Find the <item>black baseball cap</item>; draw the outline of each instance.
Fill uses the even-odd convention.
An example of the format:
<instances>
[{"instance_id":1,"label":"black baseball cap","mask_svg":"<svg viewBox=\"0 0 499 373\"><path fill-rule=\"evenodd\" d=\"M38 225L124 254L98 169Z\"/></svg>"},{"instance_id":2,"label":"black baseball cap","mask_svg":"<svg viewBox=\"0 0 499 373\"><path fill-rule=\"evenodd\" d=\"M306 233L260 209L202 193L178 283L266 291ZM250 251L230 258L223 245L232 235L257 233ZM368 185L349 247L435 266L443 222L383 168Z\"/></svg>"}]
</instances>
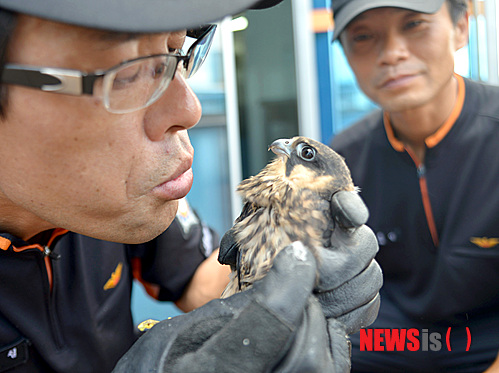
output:
<instances>
[{"instance_id":1,"label":"black baseball cap","mask_svg":"<svg viewBox=\"0 0 499 373\"><path fill-rule=\"evenodd\" d=\"M283 0L143 0L0 0L0 8L55 21L74 25L120 32L142 32L146 33L163 32L185 29L220 20L227 16L236 14L248 9L262 9L272 7Z\"/></svg>"},{"instance_id":2,"label":"black baseball cap","mask_svg":"<svg viewBox=\"0 0 499 373\"><path fill-rule=\"evenodd\" d=\"M332 0L332 4L334 21L334 29L333 40L336 40L344 29L355 17L364 12L371 9L383 7L394 7L401 8L423 13L435 13L440 9L445 0Z\"/></svg>"}]
</instances>

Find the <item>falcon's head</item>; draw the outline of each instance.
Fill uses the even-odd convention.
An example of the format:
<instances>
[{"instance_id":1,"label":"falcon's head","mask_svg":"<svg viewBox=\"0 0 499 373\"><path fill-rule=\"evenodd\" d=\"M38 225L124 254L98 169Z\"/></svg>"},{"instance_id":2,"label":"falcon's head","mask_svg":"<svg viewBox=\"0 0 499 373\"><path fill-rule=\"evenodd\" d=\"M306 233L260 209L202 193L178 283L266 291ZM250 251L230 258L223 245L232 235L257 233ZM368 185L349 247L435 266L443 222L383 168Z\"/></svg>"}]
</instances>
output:
<instances>
[{"instance_id":1,"label":"falcon's head","mask_svg":"<svg viewBox=\"0 0 499 373\"><path fill-rule=\"evenodd\" d=\"M319 142L305 137L299 136L288 139L280 139L273 142L268 148L279 156L270 163L257 175L242 182L238 189L246 200L252 200L259 204L268 199L282 199L289 189L296 190L307 189L315 192L330 200L331 195L340 190L355 190L351 177L350 172L341 156L329 147Z\"/></svg>"}]
</instances>

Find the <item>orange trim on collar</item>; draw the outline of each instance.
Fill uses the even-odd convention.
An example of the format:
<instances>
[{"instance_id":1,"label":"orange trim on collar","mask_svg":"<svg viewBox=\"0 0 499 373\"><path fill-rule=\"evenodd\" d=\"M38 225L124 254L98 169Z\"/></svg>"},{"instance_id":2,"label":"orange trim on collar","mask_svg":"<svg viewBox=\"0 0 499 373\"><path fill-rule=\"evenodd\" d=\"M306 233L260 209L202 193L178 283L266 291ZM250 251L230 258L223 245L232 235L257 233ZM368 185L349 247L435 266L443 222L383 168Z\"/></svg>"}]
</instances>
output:
<instances>
[{"instance_id":1,"label":"orange trim on collar","mask_svg":"<svg viewBox=\"0 0 499 373\"><path fill-rule=\"evenodd\" d=\"M52 291L53 285L53 277L51 261L49 257L45 256L44 258L50 290ZM29 249L37 249L44 253L45 248L38 243L27 245L26 246L18 247L13 246L13 252L22 252ZM51 236L47 243L47 247L51 246L56 238L69 232L67 229L57 228L52 231ZM0 249L4 250L8 249L11 243L7 238L0 237Z\"/></svg>"},{"instance_id":2,"label":"orange trim on collar","mask_svg":"<svg viewBox=\"0 0 499 373\"><path fill-rule=\"evenodd\" d=\"M459 74L454 74L455 77L458 83L458 95L453 109L450 115L441 127L436 132L425 139L425 143L428 148L431 148L437 145L446 136L453 126L461 113L464 104L465 96L465 85L464 80ZM404 144L396 138L390 121L389 113L383 111L383 120L386 134L391 145L396 151L403 152L405 148Z\"/></svg>"},{"instance_id":3,"label":"orange trim on collar","mask_svg":"<svg viewBox=\"0 0 499 373\"><path fill-rule=\"evenodd\" d=\"M30 245L24 246L19 247L13 246L13 251L16 252L22 252L31 249L38 249L38 250L43 252L44 250L44 248L39 244L34 244Z\"/></svg>"},{"instance_id":4,"label":"orange trim on collar","mask_svg":"<svg viewBox=\"0 0 499 373\"><path fill-rule=\"evenodd\" d=\"M403 143L395 137L393 129L391 125L389 116L388 112L383 112L383 118L385 130L386 133L389 141L392 146L395 150L399 152L403 152L405 149L405 147Z\"/></svg>"},{"instance_id":5,"label":"orange trim on collar","mask_svg":"<svg viewBox=\"0 0 499 373\"><path fill-rule=\"evenodd\" d=\"M68 231L68 230L60 228L57 228L52 231L51 236L48 241L46 246L50 247L55 239L56 238L69 232ZM35 248L41 251L44 251L44 247L38 243L34 243L26 246L17 247L13 247L14 252L21 252L26 250Z\"/></svg>"},{"instance_id":6,"label":"orange trim on collar","mask_svg":"<svg viewBox=\"0 0 499 373\"><path fill-rule=\"evenodd\" d=\"M0 249L6 251L10 247L11 243L11 241L6 238L2 237L0 237Z\"/></svg>"},{"instance_id":7,"label":"orange trim on collar","mask_svg":"<svg viewBox=\"0 0 499 373\"><path fill-rule=\"evenodd\" d=\"M47 246L49 246L50 247L55 239L56 238L60 236L64 235L69 232L67 229L59 228L55 228L57 229L54 229L50 238L47 244Z\"/></svg>"},{"instance_id":8,"label":"orange trim on collar","mask_svg":"<svg viewBox=\"0 0 499 373\"><path fill-rule=\"evenodd\" d=\"M454 74L455 78L457 79L458 85L458 94L456 102L452 111L450 115L444 124L433 134L426 138L425 142L428 147L431 148L435 146L446 136L453 126L458 118L462 110L464 104L465 96L465 85L464 80L460 75Z\"/></svg>"}]
</instances>

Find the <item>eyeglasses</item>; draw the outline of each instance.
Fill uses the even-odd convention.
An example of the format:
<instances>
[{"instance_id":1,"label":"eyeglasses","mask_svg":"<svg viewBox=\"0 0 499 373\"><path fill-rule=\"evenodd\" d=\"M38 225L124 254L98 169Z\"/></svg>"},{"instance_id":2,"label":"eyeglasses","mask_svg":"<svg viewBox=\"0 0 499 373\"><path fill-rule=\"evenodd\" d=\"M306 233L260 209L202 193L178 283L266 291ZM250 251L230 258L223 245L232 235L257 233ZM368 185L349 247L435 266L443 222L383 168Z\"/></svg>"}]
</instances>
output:
<instances>
[{"instance_id":1,"label":"eyeglasses","mask_svg":"<svg viewBox=\"0 0 499 373\"><path fill-rule=\"evenodd\" d=\"M187 36L196 39L185 54L157 54L124 61L110 69L97 71L90 73L78 70L46 67L41 67L13 64L5 64L1 79L3 83L25 86L39 89L43 91L74 95L82 95L86 94L101 97L105 107L109 112L121 114L136 111L153 104L165 91L175 76L177 69L186 78L192 77L203 63L211 46L216 29L216 25L209 25L199 29L187 31ZM179 62L183 65L178 69Z\"/></svg>"}]
</instances>

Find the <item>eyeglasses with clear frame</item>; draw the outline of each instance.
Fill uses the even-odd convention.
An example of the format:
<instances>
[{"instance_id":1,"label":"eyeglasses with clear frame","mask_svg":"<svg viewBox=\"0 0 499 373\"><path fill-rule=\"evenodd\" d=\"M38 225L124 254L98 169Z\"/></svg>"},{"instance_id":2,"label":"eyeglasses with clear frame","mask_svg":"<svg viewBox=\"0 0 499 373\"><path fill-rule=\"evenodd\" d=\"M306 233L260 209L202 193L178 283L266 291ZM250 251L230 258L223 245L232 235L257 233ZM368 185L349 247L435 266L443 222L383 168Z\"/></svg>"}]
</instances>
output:
<instances>
[{"instance_id":1,"label":"eyeglasses with clear frame","mask_svg":"<svg viewBox=\"0 0 499 373\"><path fill-rule=\"evenodd\" d=\"M189 47L186 53L164 54L151 55L128 60L106 70L101 70L88 73L80 70L12 64L8 63L4 67L1 79L3 83L18 85L39 89L44 91L72 95L93 95L102 99L104 107L111 113L121 114L128 113L142 109L154 103L164 93L175 76L177 69L186 79L195 74L205 60L211 46L216 29L216 25L208 25L197 29L187 31L187 39L192 37L196 39ZM182 62L181 69L177 67Z\"/></svg>"}]
</instances>

